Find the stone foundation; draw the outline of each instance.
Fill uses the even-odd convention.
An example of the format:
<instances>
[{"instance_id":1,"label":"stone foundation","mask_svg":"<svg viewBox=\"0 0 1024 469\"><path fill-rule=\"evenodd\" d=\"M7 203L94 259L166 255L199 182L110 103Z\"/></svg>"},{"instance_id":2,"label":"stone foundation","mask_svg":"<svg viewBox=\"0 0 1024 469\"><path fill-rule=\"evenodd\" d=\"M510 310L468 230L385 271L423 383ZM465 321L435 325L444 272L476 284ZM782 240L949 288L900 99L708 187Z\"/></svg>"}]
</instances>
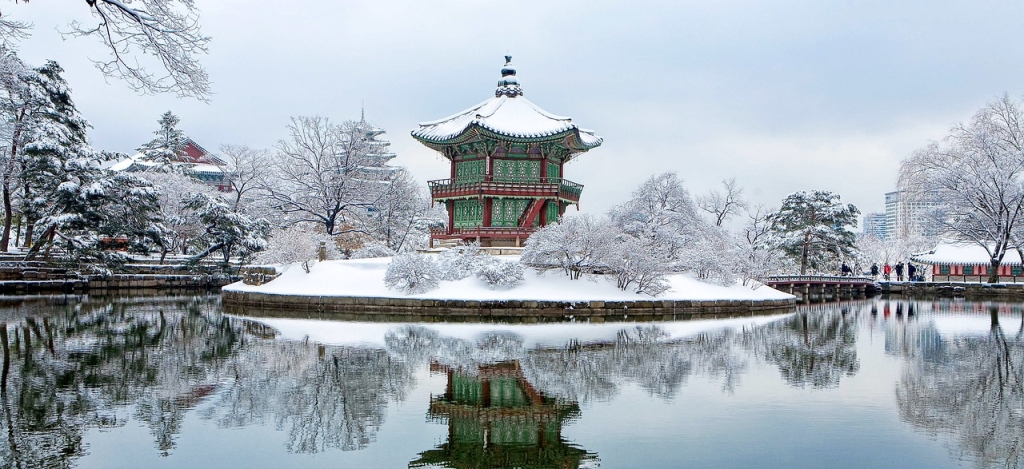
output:
<instances>
[{"instance_id":1,"label":"stone foundation","mask_svg":"<svg viewBox=\"0 0 1024 469\"><path fill-rule=\"evenodd\" d=\"M1018 283L1000 283L996 284L978 283L944 282L880 282L882 294L896 294L914 297L962 297L968 299L1001 299L1019 301L1024 299L1024 284Z\"/></svg>"},{"instance_id":2,"label":"stone foundation","mask_svg":"<svg viewBox=\"0 0 1024 469\"><path fill-rule=\"evenodd\" d=\"M222 291L222 304L227 311L235 314L353 320L434 321L457 322L494 322L512 319L522 322L553 322L573 320L596 322L611 321L664 321L694 319L713 319L746 316L792 313L796 299L774 300L696 300L584 301L578 302L522 300L506 301L486 301L283 295L248 292Z\"/></svg>"}]
</instances>

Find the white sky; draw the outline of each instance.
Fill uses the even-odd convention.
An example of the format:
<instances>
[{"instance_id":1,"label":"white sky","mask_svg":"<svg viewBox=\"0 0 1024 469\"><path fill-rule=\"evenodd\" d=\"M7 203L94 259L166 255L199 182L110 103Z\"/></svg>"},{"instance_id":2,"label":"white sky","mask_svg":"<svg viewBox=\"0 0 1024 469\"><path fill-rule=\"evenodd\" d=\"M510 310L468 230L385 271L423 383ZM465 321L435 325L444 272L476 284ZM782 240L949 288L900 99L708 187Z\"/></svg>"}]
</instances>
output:
<instances>
[{"instance_id":1,"label":"white sky","mask_svg":"<svg viewBox=\"0 0 1024 469\"><path fill-rule=\"evenodd\" d=\"M511 53L527 98L552 113L566 115L605 138L604 145L567 166L565 177L585 185L581 203L583 212L604 213L653 173L677 171L694 194L704 192L724 178L735 176L751 200L777 206L785 195L796 190L828 189L867 212L884 210L883 192L892 190L899 161L1004 92L1020 98L1024 73L1024 2L760 1L667 1L661 2L553 1L356 0L332 1L198 0L204 33L213 37L209 55L203 58L216 91L209 104L166 96L139 96L117 81L106 82L88 59L106 54L96 39L62 39L53 29L73 18L89 19L84 0L39 2L1 4L4 15L36 23L35 35L21 45L20 56L32 65L54 58L64 67L78 107L94 126L91 136L95 148L128 152L150 139L160 113L170 109L181 118L180 128L209 150L229 143L271 148L284 134L290 116L320 114L338 122L357 118L364 102L368 120L387 130L398 160L423 181L448 177L446 162L408 136L417 123L451 115L492 96L505 52Z\"/></svg>"}]
</instances>

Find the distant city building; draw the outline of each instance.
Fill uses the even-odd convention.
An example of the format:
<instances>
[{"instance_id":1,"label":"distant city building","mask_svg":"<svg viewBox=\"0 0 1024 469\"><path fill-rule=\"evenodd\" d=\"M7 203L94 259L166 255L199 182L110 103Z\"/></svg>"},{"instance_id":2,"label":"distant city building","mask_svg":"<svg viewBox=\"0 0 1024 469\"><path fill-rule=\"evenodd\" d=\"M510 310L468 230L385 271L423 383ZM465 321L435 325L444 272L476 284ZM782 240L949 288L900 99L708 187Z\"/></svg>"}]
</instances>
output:
<instances>
[{"instance_id":1,"label":"distant city building","mask_svg":"<svg viewBox=\"0 0 1024 469\"><path fill-rule=\"evenodd\" d=\"M909 198L904 191L893 191L885 194L885 234L887 239L896 238L903 239L914 236L936 236L942 233L941 227L931 218L929 212L937 205L934 200Z\"/></svg>"},{"instance_id":2,"label":"distant city building","mask_svg":"<svg viewBox=\"0 0 1024 469\"><path fill-rule=\"evenodd\" d=\"M864 215L863 224L863 233L866 235L872 235L879 239L887 239L886 222L886 213L869 213Z\"/></svg>"}]
</instances>

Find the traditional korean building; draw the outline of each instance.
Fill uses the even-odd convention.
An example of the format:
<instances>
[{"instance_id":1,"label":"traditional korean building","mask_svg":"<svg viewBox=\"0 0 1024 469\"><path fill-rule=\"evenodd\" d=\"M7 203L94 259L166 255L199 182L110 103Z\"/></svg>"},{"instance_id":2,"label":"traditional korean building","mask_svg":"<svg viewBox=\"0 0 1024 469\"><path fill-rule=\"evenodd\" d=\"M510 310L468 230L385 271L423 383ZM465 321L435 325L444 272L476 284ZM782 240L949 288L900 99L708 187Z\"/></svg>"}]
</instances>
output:
<instances>
[{"instance_id":1,"label":"traditional korean building","mask_svg":"<svg viewBox=\"0 0 1024 469\"><path fill-rule=\"evenodd\" d=\"M215 186L222 191L230 191L229 175L224 172L225 161L211 153L191 139L187 139L185 146L172 164L182 167L186 173L208 184ZM109 169L115 171L142 172L160 166L160 163L149 161L143 153L137 153L113 164Z\"/></svg>"},{"instance_id":2,"label":"traditional korean building","mask_svg":"<svg viewBox=\"0 0 1024 469\"><path fill-rule=\"evenodd\" d=\"M977 243L946 241L942 241L929 251L912 254L911 261L916 263L931 265L932 280L939 282L987 282L990 266L989 254L987 250ZM1019 254L1016 250L1010 249L1006 253L1000 265L998 274L1001 282L1024 282L1024 272Z\"/></svg>"},{"instance_id":3,"label":"traditional korean building","mask_svg":"<svg viewBox=\"0 0 1024 469\"><path fill-rule=\"evenodd\" d=\"M558 220L569 205L578 205L583 186L564 178L564 164L602 143L603 139L590 131L579 128L570 118L550 114L525 98L510 57L507 56L494 97L447 118L421 124L412 134L415 139L438 152L451 162L449 179L429 181L433 203L445 203L449 218L447 229L432 232L432 240L478 240L483 246L518 246L536 229Z\"/></svg>"},{"instance_id":4,"label":"traditional korean building","mask_svg":"<svg viewBox=\"0 0 1024 469\"><path fill-rule=\"evenodd\" d=\"M480 366L475 370L456 369L435 363L431 364L431 373L443 373L447 375L447 384L444 394L432 397L428 414L430 420L448 423L448 440L434 449L420 453L417 459L410 463L409 467L437 467L476 469L518 468L527 469L574 469L592 466L597 460L596 455L567 442L561 435L563 425L579 416L579 404L559 401L541 394L525 379L517 360Z\"/></svg>"}]
</instances>

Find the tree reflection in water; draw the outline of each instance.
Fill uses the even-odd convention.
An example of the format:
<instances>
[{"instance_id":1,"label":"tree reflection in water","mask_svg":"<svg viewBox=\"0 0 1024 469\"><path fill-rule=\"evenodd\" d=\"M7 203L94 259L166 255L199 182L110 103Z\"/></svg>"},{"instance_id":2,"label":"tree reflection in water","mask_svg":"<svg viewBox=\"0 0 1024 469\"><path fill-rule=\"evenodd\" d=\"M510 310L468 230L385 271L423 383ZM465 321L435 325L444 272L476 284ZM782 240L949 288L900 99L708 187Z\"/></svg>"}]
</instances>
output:
<instances>
[{"instance_id":1,"label":"tree reflection in water","mask_svg":"<svg viewBox=\"0 0 1024 469\"><path fill-rule=\"evenodd\" d=\"M977 467L1018 467L1022 464L1021 453L1024 448L1024 320L1020 306L994 303L976 305L989 311L990 327L987 333L968 333L943 336L924 328L914 332L932 339L920 341L928 345L924 352L911 355L905 364L896 392L901 418L932 435L943 433L952 434L956 443L953 453L972 460ZM1002 319L1021 317L1021 322L1007 327L1000 326L1000 312L1004 313ZM949 310L950 303L935 303L935 310Z\"/></svg>"},{"instance_id":2,"label":"tree reflection in water","mask_svg":"<svg viewBox=\"0 0 1024 469\"><path fill-rule=\"evenodd\" d=\"M887 351L905 362L901 377L894 385L899 412L906 423L929 433L953 435L955 452L985 467L1021 465L1019 452L1024 440L1024 327L1020 306L979 302L979 310L953 313L987 319L994 326L974 334L939 332L920 316L931 318L972 303L929 302L851 303L802 307L796 314L759 326L670 337L671 325L626 325L609 340L582 342L568 338L560 346L528 346L525 337L500 330L468 340L447 335L444 325L394 325L381 346L336 346L276 339L276 331L255 321L221 315L217 297L202 297L94 299L48 306L37 312L0 310L0 344L4 359L0 377L0 468L72 467L85 452L83 436L90 429L119 427L134 419L148 427L158 454L172 454L189 413L225 428L272 424L286 435L285 450L297 453L358 450L373 444L391 403L405 401L415 385L414 372L428 367L469 392L457 396L455 388L437 390L435 400L424 404L428 419L449 425L449 439L410 458L414 464L480 467L584 467L597 463L596 455L563 439L560 431L578 417L581 403L613 400L624 386L633 386L660 400L674 400L693 376L712 377L726 394L741 385L745 371L769 364L790 387L831 388L861 369L856 347L858 328L885 324Z\"/></svg>"}]
</instances>

